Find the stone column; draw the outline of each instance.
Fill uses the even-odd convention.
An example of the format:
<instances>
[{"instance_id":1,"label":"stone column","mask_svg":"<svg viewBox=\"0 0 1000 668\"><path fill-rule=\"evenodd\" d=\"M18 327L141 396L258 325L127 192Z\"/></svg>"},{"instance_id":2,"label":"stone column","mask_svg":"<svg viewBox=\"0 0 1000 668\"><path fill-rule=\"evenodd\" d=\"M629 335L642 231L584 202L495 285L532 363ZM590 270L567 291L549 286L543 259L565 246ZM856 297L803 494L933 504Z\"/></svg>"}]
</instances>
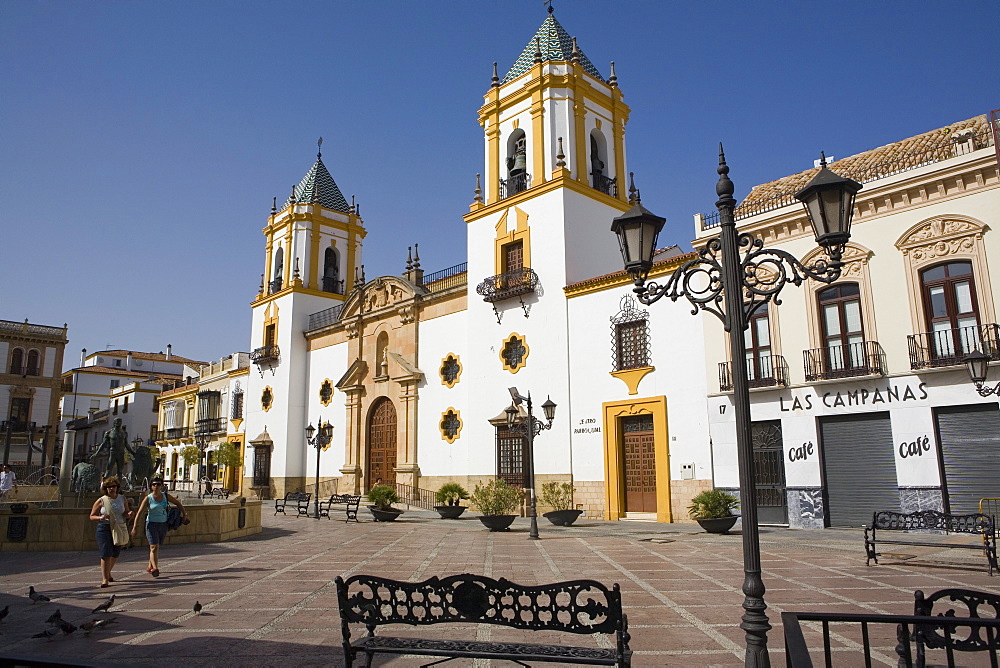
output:
<instances>
[{"instance_id":1,"label":"stone column","mask_svg":"<svg viewBox=\"0 0 1000 668\"><path fill-rule=\"evenodd\" d=\"M76 431L71 429L66 429L64 435L64 439L60 466L59 485L60 500L71 493L71 480L75 447L75 439Z\"/></svg>"}]
</instances>

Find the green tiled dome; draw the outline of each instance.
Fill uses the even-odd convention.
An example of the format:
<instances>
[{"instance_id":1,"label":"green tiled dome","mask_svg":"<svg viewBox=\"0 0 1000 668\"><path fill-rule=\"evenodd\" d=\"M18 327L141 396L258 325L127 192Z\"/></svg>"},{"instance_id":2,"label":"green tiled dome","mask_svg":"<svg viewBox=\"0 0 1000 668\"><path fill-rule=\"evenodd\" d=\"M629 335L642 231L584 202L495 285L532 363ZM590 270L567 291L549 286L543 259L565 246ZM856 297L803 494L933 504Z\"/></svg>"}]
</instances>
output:
<instances>
[{"instance_id":1,"label":"green tiled dome","mask_svg":"<svg viewBox=\"0 0 1000 668\"><path fill-rule=\"evenodd\" d=\"M293 203L293 198L300 203L310 203L315 202L326 208L349 214L349 205L323 162L318 156L316 161L309 171L295 187L293 193L285 202L281 209L285 208Z\"/></svg>"},{"instance_id":2,"label":"green tiled dome","mask_svg":"<svg viewBox=\"0 0 1000 668\"><path fill-rule=\"evenodd\" d=\"M555 18L549 14L514 64L500 82L505 84L526 73L534 65L536 49L536 38L542 54L543 61L570 61L572 56L572 38ZM580 63L586 72L602 82L606 82L597 69L578 46Z\"/></svg>"}]
</instances>

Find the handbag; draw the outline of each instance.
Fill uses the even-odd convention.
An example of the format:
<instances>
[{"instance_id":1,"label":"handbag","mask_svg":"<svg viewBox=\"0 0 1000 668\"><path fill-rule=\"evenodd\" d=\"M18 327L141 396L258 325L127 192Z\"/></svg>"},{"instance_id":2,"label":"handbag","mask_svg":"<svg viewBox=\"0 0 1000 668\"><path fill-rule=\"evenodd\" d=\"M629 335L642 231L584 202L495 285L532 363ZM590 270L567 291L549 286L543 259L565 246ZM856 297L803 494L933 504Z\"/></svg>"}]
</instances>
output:
<instances>
[{"instance_id":1,"label":"handbag","mask_svg":"<svg viewBox=\"0 0 1000 668\"><path fill-rule=\"evenodd\" d=\"M131 536L125 524L118 521L112 510L110 499L105 495L103 498L105 513L109 520L114 546L124 547L128 546L131 540Z\"/></svg>"}]
</instances>

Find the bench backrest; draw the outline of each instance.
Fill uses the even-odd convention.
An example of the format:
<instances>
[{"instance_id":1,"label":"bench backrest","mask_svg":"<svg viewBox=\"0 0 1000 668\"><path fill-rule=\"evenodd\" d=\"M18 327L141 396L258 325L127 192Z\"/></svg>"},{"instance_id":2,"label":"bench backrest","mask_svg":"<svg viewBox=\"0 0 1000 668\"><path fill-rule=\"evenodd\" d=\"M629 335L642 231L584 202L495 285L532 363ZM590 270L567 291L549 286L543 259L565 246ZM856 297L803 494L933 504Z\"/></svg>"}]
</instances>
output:
<instances>
[{"instance_id":1,"label":"bench backrest","mask_svg":"<svg viewBox=\"0 0 1000 668\"><path fill-rule=\"evenodd\" d=\"M537 586L522 586L504 579L496 580L483 576L464 574L442 578L434 577L421 582L404 582L367 575L355 575L344 581L339 575L336 580L340 613L343 622L365 624L372 632L376 626L387 624L406 624L423 625L447 622L488 623L521 629L562 631L580 634L602 633L613 634L624 628L619 585L615 584L611 589L594 580L576 580Z\"/></svg>"},{"instance_id":2,"label":"bench backrest","mask_svg":"<svg viewBox=\"0 0 1000 668\"><path fill-rule=\"evenodd\" d=\"M978 513L963 515L951 515L932 510L909 513L903 513L888 511L874 512L872 525L875 529L892 530L941 530L953 533L963 533L993 535L994 529L994 517Z\"/></svg>"},{"instance_id":3,"label":"bench backrest","mask_svg":"<svg viewBox=\"0 0 1000 668\"><path fill-rule=\"evenodd\" d=\"M332 503L341 503L351 505L360 503L361 495L336 494L332 494L329 500Z\"/></svg>"},{"instance_id":4,"label":"bench backrest","mask_svg":"<svg viewBox=\"0 0 1000 668\"><path fill-rule=\"evenodd\" d=\"M311 497L311 493L301 492L287 492L284 498L286 502L308 501Z\"/></svg>"},{"instance_id":5,"label":"bench backrest","mask_svg":"<svg viewBox=\"0 0 1000 668\"><path fill-rule=\"evenodd\" d=\"M938 591L926 596L920 589L915 592L914 615L931 616L947 616L951 618L969 617L974 618L1000 619L1000 595L992 593L956 588L951 588ZM1000 632L989 633L989 629L984 633L964 627L952 628L950 633L945 634L942 627L918 625L914 634L918 649L919 663L923 663L923 646L936 649L949 647L956 651L972 652L1000 650ZM937 610L933 609L938 602Z\"/></svg>"}]
</instances>

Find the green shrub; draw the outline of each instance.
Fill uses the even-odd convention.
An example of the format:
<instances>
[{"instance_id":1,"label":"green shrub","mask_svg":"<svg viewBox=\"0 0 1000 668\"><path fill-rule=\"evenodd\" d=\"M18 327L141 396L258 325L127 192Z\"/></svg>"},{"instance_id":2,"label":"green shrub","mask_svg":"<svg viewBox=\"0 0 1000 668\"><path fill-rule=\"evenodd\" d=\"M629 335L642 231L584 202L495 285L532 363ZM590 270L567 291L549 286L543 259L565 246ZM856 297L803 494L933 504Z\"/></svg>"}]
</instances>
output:
<instances>
[{"instance_id":1,"label":"green shrub","mask_svg":"<svg viewBox=\"0 0 1000 668\"><path fill-rule=\"evenodd\" d=\"M187 445L181 449L180 454L185 466L191 466L199 463L202 454L198 447L191 445Z\"/></svg>"},{"instance_id":2,"label":"green shrub","mask_svg":"<svg viewBox=\"0 0 1000 668\"><path fill-rule=\"evenodd\" d=\"M497 478L482 486L477 484L471 497L472 501L483 515L512 515L520 506L523 494L521 489L509 485L503 479Z\"/></svg>"},{"instance_id":3,"label":"green shrub","mask_svg":"<svg viewBox=\"0 0 1000 668\"><path fill-rule=\"evenodd\" d=\"M370 503L379 510L389 510L393 509L392 503L401 501L394 487L387 485L376 485L369 490L367 495Z\"/></svg>"},{"instance_id":4,"label":"green shrub","mask_svg":"<svg viewBox=\"0 0 1000 668\"><path fill-rule=\"evenodd\" d=\"M459 484L452 481L441 486L435 494L435 499L438 504L443 505L459 505L460 500L469 499L469 493Z\"/></svg>"},{"instance_id":5,"label":"green shrub","mask_svg":"<svg viewBox=\"0 0 1000 668\"><path fill-rule=\"evenodd\" d=\"M572 483L566 482L561 483L555 482L550 482L543 484L540 497L543 505L552 507L555 510L569 510L573 508L573 498L574 488Z\"/></svg>"},{"instance_id":6,"label":"green shrub","mask_svg":"<svg viewBox=\"0 0 1000 668\"><path fill-rule=\"evenodd\" d=\"M731 493L717 489L703 491L694 497L688 507L690 519L707 519L733 516L733 510L739 507L739 499Z\"/></svg>"}]
</instances>

